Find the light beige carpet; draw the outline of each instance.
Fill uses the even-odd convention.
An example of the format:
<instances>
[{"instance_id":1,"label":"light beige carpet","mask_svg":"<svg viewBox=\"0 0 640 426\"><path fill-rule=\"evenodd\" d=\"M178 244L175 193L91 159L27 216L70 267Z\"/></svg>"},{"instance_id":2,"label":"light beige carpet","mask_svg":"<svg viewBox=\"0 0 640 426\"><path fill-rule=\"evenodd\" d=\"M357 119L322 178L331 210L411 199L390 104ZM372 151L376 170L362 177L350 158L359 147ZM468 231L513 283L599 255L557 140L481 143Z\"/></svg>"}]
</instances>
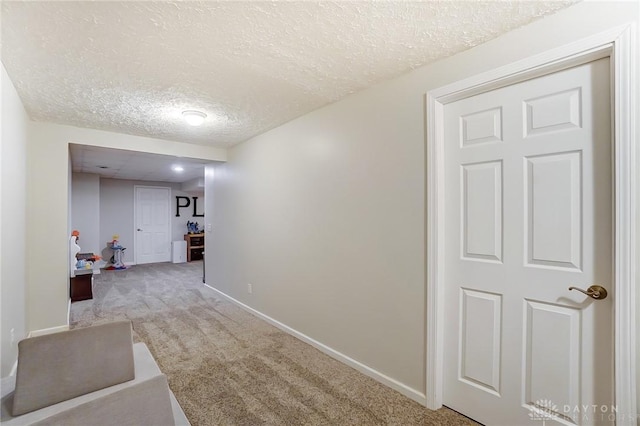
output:
<instances>
[{"instance_id":1,"label":"light beige carpet","mask_svg":"<svg viewBox=\"0 0 640 426\"><path fill-rule=\"evenodd\" d=\"M233 305L217 298L213 292L202 284L202 262L193 262L186 264L168 264L139 265L123 271L104 271L94 279L94 299L73 303L71 310L71 327L82 327L119 319L129 319L133 322L134 340L146 342L163 372L168 376L170 386L192 425L471 425L476 423L446 408L436 411L428 410L411 400Z\"/></svg>"}]
</instances>

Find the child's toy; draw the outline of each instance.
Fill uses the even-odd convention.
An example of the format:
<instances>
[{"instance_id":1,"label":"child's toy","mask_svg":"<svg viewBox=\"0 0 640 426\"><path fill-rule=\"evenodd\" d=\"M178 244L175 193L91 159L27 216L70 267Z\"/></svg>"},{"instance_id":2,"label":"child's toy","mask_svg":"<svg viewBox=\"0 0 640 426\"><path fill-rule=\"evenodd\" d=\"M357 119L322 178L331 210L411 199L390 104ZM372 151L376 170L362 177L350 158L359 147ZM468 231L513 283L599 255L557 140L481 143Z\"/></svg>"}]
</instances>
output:
<instances>
[{"instance_id":1,"label":"child's toy","mask_svg":"<svg viewBox=\"0 0 640 426\"><path fill-rule=\"evenodd\" d=\"M197 222L193 222L187 221L187 226L189 235L190 234L197 234L201 232L199 225Z\"/></svg>"},{"instance_id":2,"label":"child's toy","mask_svg":"<svg viewBox=\"0 0 640 426\"><path fill-rule=\"evenodd\" d=\"M70 272L70 277L75 277L76 260L76 255L80 252L80 248L78 244L77 245L77 240L79 233L78 231L74 231L71 236L69 240L69 250Z\"/></svg>"},{"instance_id":3,"label":"child's toy","mask_svg":"<svg viewBox=\"0 0 640 426\"><path fill-rule=\"evenodd\" d=\"M80 232L77 230L73 230L71 234L70 241L70 258L71 270L93 269L93 263L101 258L101 256L91 253L80 253L81 248L77 243L79 239ZM70 276L76 276L74 274Z\"/></svg>"},{"instance_id":4,"label":"child's toy","mask_svg":"<svg viewBox=\"0 0 640 426\"><path fill-rule=\"evenodd\" d=\"M104 269L111 270L121 270L127 268L124 263L122 259L124 250L127 248L122 247L119 242L119 235L115 233L112 237L112 241L107 243L107 246L114 252L110 259L111 265Z\"/></svg>"}]
</instances>

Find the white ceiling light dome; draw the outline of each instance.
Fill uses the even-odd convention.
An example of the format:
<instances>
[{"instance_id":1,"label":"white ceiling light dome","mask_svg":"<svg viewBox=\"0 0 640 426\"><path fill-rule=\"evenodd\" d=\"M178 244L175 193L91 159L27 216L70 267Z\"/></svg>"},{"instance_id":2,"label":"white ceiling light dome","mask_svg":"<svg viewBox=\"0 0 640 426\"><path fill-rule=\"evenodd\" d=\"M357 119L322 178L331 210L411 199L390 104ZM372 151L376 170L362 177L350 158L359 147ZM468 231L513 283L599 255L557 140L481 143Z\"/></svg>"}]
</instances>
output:
<instances>
[{"instance_id":1,"label":"white ceiling light dome","mask_svg":"<svg viewBox=\"0 0 640 426\"><path fill-rule=\"evenodd\" d=\"M206 114L200 111L194 110L186 110L182 112L182 116L189 125L194 126L198 126L202 125L204 121L207 116Z\"/></svg>"}]
</instances>

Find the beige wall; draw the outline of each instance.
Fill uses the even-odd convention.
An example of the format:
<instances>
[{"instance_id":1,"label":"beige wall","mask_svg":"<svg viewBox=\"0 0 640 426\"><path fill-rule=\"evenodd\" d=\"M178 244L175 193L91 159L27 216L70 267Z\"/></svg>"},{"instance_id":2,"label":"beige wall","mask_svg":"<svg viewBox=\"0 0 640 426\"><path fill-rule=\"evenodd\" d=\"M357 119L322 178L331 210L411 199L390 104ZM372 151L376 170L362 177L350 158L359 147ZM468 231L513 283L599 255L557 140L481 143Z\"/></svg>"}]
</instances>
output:
<instances>
[{"instance_id":1,"label":"beige wall","mask_svg":"<svg viewBox=\"0 0 640 426\"><path fill-rule=\"evenodd\" d=\"M27 235L29 259L37 259L37 268L27 267L27 324L30 331L67 325L68 301L68 277L67 222L69 213L68 200L69 195L68 150L68 143L83 144L161 154L223 161L227 158L225 150L195 145L67 126L43 123L31 123L31 132L28 145L28 224Z\"/></svg>"},{"instance_id":2,"label":"beige wall","mask_svg":"<svg viewBox=\"0 0 640 426\"><path fill-rule=\"evenodd\" d=\"M3 65L0 76L2 101L1 108L0 176L0 288L1 314L1 377L8 375L17 357L17 340L26 336L25 296L26 280L25 276L26 260L26 242L25 235L27 223L25 218L26 210L26 171L28 127L29 119L10 79ZM13 330L15 341L11 343L11 330Z\"/></svg>"},{"instance_id":3,"label":"beige wall","mask_svg":"<svg viewBox=\"0 0 640 426\"><path fill-rule=\"evenodd\" d=\"M425 93L430 90L571 42L622 24L638 21L637 3L581 3L483 45L408 74L301 117L229 150L229 162L216 168L212 196L207 195L207 204L212 203L213 232L207 243L207 283L230 296L404 385L406 391L419 399L425 394ZM247 293L247 283L253 285L253 294Z\"/></svg>"},{"instance_id":4,"label":"beige wall","mask_svg":"<svg viewBox=\"0 0 640 426\"><path fill-rule=\"evenodd\" d=\"M100 176L95 174L85 173L72 173L71 184L72 204L70 217L71 219L71 229L80 231L80 236L77 242L81 248L81 252L88 253L100 253L99 249L103 246L100 242Z\"/></svg>"}]
</instances>

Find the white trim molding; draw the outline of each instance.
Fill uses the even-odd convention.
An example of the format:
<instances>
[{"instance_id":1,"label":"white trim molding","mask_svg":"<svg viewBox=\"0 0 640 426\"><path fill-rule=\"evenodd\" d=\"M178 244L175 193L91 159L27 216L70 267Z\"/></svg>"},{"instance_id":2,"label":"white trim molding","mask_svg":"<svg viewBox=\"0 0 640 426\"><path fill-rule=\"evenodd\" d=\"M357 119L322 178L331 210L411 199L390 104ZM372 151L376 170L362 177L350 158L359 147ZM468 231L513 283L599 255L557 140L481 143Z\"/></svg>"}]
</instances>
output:
<instances>
[{"instance_id":1,"label":"white trim molding","mask_svg":"<svg viewBox=\"0 0 640 426\"><path fill-rule=\"evenodd\" d=\"M203 285L217 294L221 298L237 306L263 320L298 339L309 344L327 355L349 366L383 384L399 392L405 396L423 405L427 404L424 394L348 356L300 332L249 306L207 284Z\"/></svg>"},{"instance_id":2,"label":"white trim molding","mask_svg":"<svg viewBox=\"0 0 640 426\"><path fill-rule=\"evenodd\" d=\"M28 333L27 338L29 338L41 336L60 332L64 331L68 331L70 329L69 325L64 325L60 326L43 329L37 330L34 330Z\"/></svg>"},{"instance_id":3,"label":"white trim molding","mask_svg":"<svg viewBox=\"0 0 640 426\"><path fill-rule=\"evenodd\" d=\"M629 27L615 40L612 58L614 125L613 131L614 137L615 200L614 215L615 221L614 256L615 302L615 401L619 413L624 415L628 412L628 418L617 422L620 425L636 425L638 412L636 393L636 313L637 258L636 251L638 240L636 224L637 217L638 169L637 149L638 139L638 100L636 96L638 89L637 51L635 27Z\"/></svg>"},{"instance_id":4,"label":"white trim molding","mask_svg":"<svg viewBox=\"0 0 640 426\"><path fill-rule=\"evenodd\" d=\"M445 200L443 114L445 104L464 98L604 57L610 57L612 86L612 123L614 162L614 271L615 317L614 321L615 403L618 415L617 425L636 425L637 410L636 393L636 285L638 277L635 263L638 240L637 221L638 167L637 149L638 139L637 58L636 27L632 24L614 28L605 32L431 91L426 96L427 150L427 224L426 326L427 334L426 367L426 406L431 409L439 409L443 403L443 349L444 281Z\"/></svg>"}]
</instances>

